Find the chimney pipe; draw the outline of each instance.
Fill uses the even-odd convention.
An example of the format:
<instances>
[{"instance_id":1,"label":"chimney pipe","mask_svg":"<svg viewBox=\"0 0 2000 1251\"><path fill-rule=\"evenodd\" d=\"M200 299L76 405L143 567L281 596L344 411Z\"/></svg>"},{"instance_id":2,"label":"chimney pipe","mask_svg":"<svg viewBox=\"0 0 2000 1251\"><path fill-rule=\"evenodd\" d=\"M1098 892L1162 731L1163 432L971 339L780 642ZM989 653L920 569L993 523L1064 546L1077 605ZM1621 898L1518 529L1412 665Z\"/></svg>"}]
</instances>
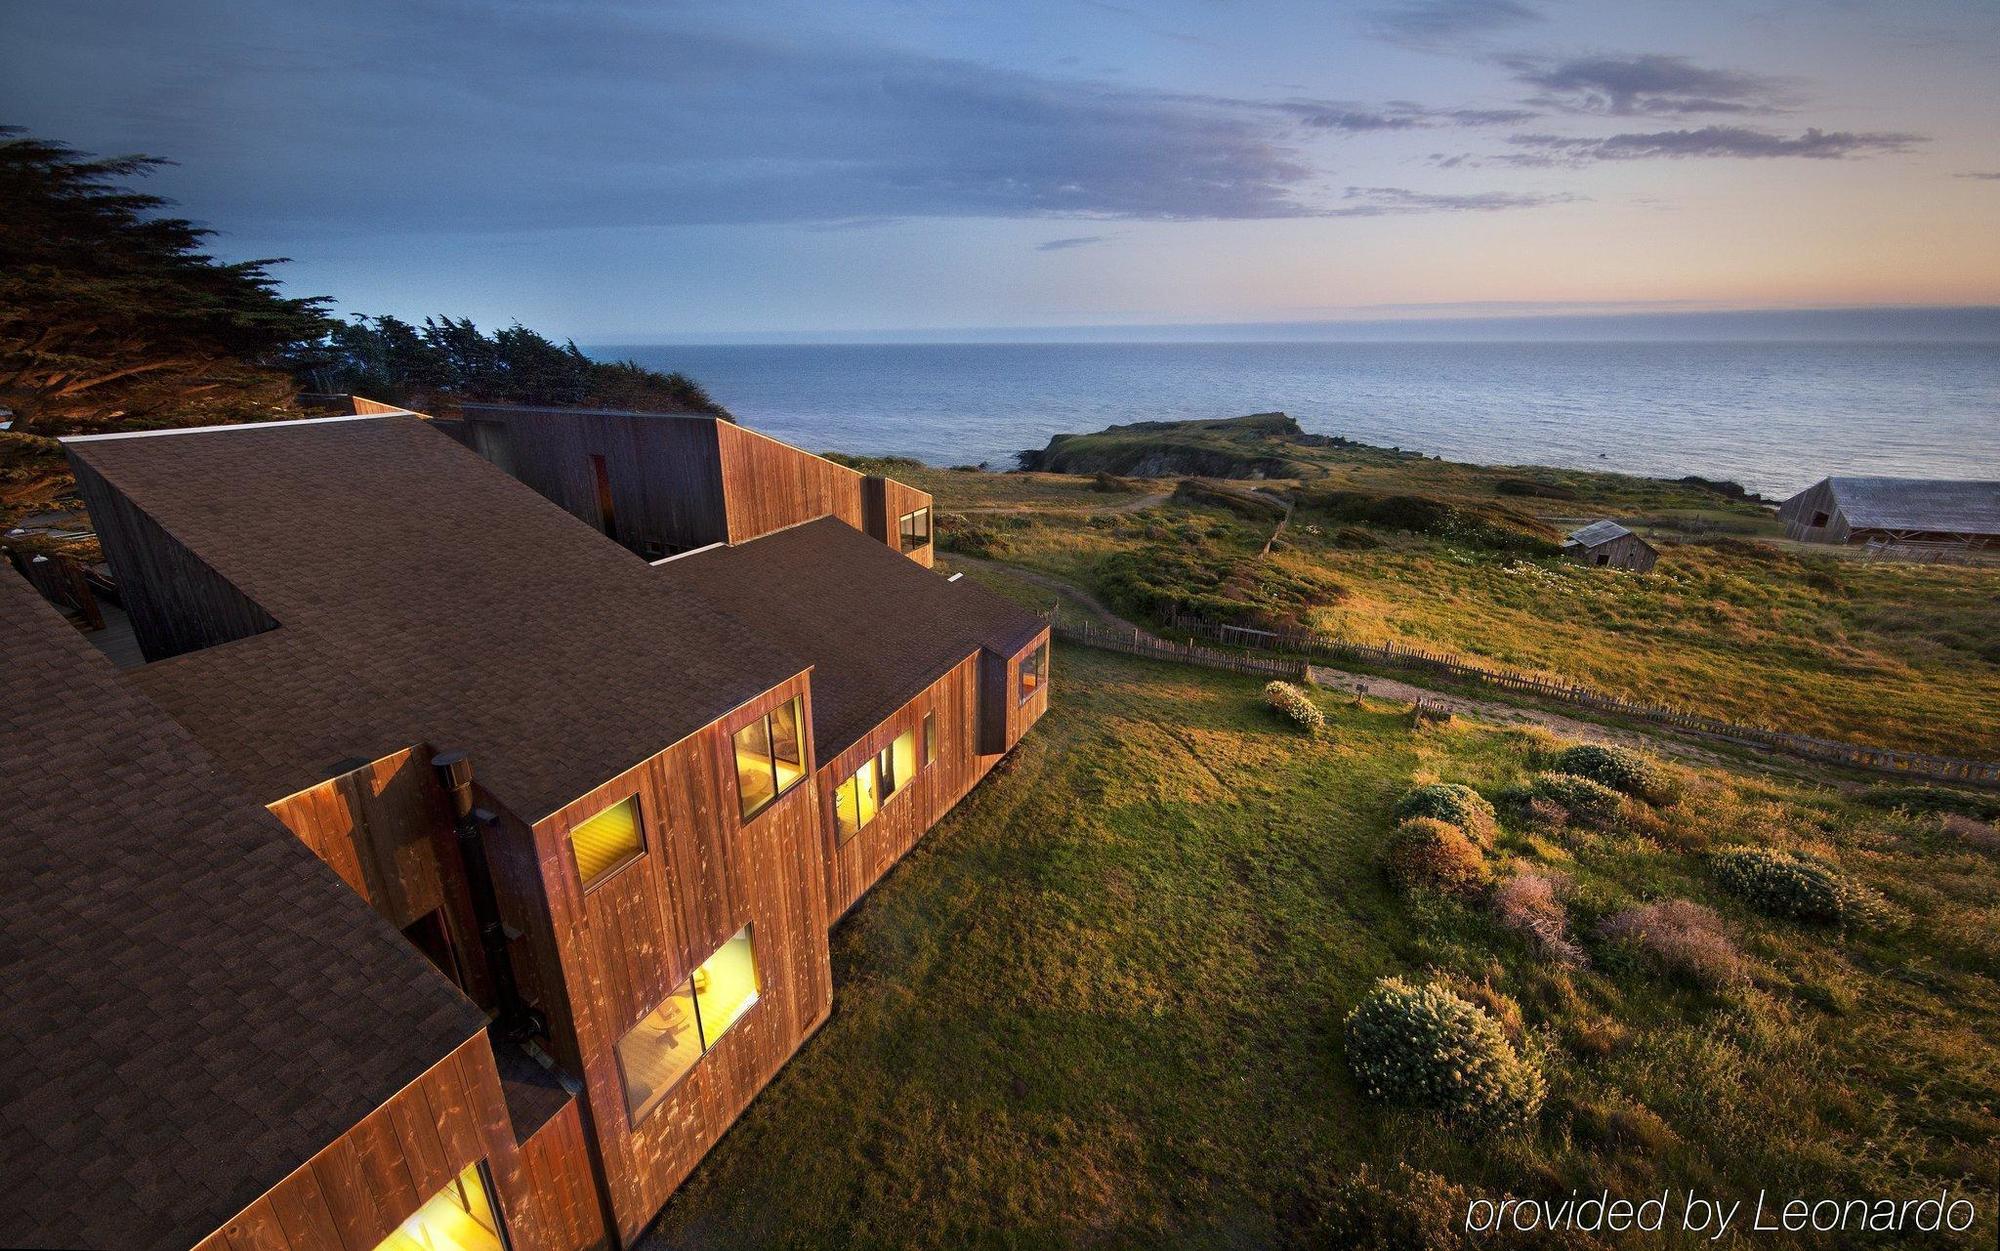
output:
<instances>
[{"instance_id":1,"label":"chimney pipe","mask_svg":"<svg viewBox=\"0 0 2000 1251\"><path fill-rule=\"evenodd\" d=\"M455 831L485 958L494 984L498 1015L493 1027L502 1039L518 1043L546 1032L546 1022L521 996L515 976L484 842L483 826L497 824L497 815L473 806L473 770L468 754L460 749L438 753L431 762L451 807Z\"/></svg>"}]
</instances>

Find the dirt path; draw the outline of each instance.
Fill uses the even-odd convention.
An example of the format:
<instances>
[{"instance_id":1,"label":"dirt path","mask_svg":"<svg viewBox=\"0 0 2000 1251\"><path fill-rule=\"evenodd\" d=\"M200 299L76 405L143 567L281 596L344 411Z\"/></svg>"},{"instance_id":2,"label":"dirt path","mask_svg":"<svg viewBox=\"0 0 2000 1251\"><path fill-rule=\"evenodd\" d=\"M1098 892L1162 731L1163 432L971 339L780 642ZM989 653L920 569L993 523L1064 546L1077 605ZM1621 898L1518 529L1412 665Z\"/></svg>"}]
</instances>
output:
<instances>
[{"instance_id":1,"label":"dirt path","mask_svg":"<svg viewBox=\"0 0 2000 1251\"><path fill-rule=\"evenodd\" d=\"M1313 664L1307 669L1311 681L1322 688L1345 690L1369 697L1409 703L1419 699L1461 715L1504 724L1538 726L1568 739L1636 747L1693 761L1718 762L1724 757L1670 736L1655 736L1501 701L1447 693L1395 679ZM955 569L982 569L1021 581L1050 592L1060 601L1099 624L1154 640L1157 636L1116 613L1090 592L1058 577L1005 562L948 552L944 557Z\"/></svg>"},{"instance_id":2,"label":"dirt path","mask_svg":"<svg viewBox=\"0 0 2000 1251\"><path fill-rule=\"evenodd\" d=\"M938 506L939 511L964 515L1060 512L1075 515L1097 515L1139 512L1166 502L1172 495L1172 491L1158 491L1134 496L1109 504L1081 507L1052 507L992 506L956 507Z\"/></svg>"}]
</instances>

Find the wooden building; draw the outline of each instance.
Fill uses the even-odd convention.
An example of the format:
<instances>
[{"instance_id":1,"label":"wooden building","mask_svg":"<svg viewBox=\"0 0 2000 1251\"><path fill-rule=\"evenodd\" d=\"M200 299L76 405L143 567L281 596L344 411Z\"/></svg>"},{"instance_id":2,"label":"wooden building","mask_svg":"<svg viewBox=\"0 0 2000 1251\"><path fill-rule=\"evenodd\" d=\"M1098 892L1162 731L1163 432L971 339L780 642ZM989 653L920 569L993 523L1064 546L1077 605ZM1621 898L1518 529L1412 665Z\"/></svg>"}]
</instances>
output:
<instances>
[{"instance_id":1,"label":"wooden building","mask_svg":"<svg viewBox=\"0 0 2000 1251\"><path fill-rule=\"evenodd\" d=\"M2000 482L1927 480L1878 477L1827 477L1784 502L1777 511L1789 538L1805 542L1836 544L1871 543L2000 551Z\"/></svg>"},{"instance_id":2,"label":"wooden building","mask_svg":"<svg viewBox=\"0 0 2000 1251\"><path fill-rule=\"evenodd\" d=\"M476 1225L519 1251L630 1244L734 1119L832 1011L828 927L1014 744L1046 707L1049 669L1045 622L969 583L948 581L869 533L867 484L849 505L794 484L765 493L785 503L715 513L758 534L650 565L413 415L390 414L71 440L67 449L150 664L87 678L183 742L182 765L266 806L240 816L266 850L235 856L243 875L274 862L311 881L381 966L310 973L279 961L295 998L325 992L378 1031L365 1001L447 1023L376 1062L303 1044L311 1079L342 1098L311 1130L260 1146L237 1187L179 1223L156 1222L133 1245L373 1251L404 1221L445 1221L486 1251ZM72 1146L85 1154L112 1131L152 1144L186 1129L141 1110L101 1129L83 1109ZM65 778L89 777L124 711L99 717L86 704ZM288 913L230 919L247 942L267 923L310 950L349 939ZM73 1242L47 1235L64 1214L25 1193L0 1242ZM117 838L124 811L60 804L46 787L20 801ZM101 764L171 822L186 788L134 775L112 756ZM206 850L140 825L130 835L200 875ZM45 999L77 995L82 963L46 969ZM225 1065L179 1076L190 1100L231 1079ZM155 884L147 871L115 857L107 881L141 892ZM785 526L765 523L816 501L848 510ZM291 1054L284 1028L251 1030L266 1056ZM118 1196L137 1230L161 1192ZM7 1103L9 1147L18 1110L36 1122L47 1107ZM876 497L888 510L914 502L889 483ZM297 1119L285 1101L253 1115Z\"/></svg>"},{"instance_id":3,"label":"wooden building","mask_svg":"<svg viewBox=\"0 0 2000 1251\"><path fill-rule=\"evenodd\" d=\"M1656 549L1623 525L1609 520L1599 520L1570 533L1562 545L1562 553L1571 560L1595 567L1608 567L1643 572L1651 570L1659 557Z\"/></svg>"},{"instance_id":4,"label":"wooden building","mask_svg":"<svg viewBox=\"0 0 2000 1251\"><path fill-rule=\"evenodd\" d=\"M833 516L928 567L933 559L931 496L892 479L862 473L713 416L466 404L451 431L483 456L630 549L651 560L715 544L735 544L821 516Z\"/></svg>"}]
</instances>

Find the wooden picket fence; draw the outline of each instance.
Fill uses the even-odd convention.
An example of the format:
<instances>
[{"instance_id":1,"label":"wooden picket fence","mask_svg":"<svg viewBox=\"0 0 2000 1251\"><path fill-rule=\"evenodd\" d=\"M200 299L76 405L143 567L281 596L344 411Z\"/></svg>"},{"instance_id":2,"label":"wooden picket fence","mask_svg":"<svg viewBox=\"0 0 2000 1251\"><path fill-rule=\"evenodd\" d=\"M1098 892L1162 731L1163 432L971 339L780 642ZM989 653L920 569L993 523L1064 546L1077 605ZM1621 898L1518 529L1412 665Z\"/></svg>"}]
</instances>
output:
<instances>
[{"instance_id":1,"label":"wooden picket fence","mask_svg":"<svg viewBox=\"0 0 2000 1251\"><path fill-rule=\"evenodd\" d=\"M1678 731L1788 755L1862 769L1942 781L2000 787L2000 763L1873 747L1742 724L1681 710L1630 700L1574 683L1482 665L1457 657L1395 643L1363 643L1305 630L1268 631L1187 619L1177 620L1171 629L1191 637L1182 643L1091 622L1067 620L1052 611L1052 625L1057 637L1095 647L1243 673L1301 679L1311 658L1406 669L1535 696ZM1233 651L1202 645L1201 638Z\"/></svg>"}]
</instances>

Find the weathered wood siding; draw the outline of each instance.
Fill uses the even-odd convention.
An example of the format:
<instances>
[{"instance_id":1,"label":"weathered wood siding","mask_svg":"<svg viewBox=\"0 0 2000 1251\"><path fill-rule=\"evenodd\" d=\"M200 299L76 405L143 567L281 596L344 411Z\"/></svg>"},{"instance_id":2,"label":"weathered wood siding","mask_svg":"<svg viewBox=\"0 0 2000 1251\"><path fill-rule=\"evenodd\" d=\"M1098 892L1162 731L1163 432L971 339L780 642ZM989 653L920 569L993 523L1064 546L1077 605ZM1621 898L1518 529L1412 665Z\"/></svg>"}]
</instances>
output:
<instances>
[{"instance_id":1,"label":"weathered wood siding","mask_svg":"<svg viewBox=\"0 0 2000 1251\"><path fill-rule=\"evenodd\" d=\"M1569 557L1582 565L1599 566L1599 556L1604 557L1603 566L1644 572L1650 570L1657 561L1657 553L1642 538L1629 534L1587 548L1581 545L1568 549Z\"/></svg>"},{"instance_id":2,"label":"weathered wood siding","mask_svg":"<svg viewBox=\"0 0 2000 1251\"><path fill-rule=\"evenodd\" d=\"M557 1050L570 1053L585 1082L589 1117L622 1236L636 1236L722 1133L830 1012L832 994L823 863L809 745L807 778L747 823L740 819L731 742L732 732L808 689L804 673L601 786L535 826L533 846L547 894L549 936L566 1005L551 1015L551 1027L569 1032ZM746 923L752 924L760 999L635 1127L629 1123L614 1044ZM567 837L569 827L634 794L640 801L646 853L584 891Z\"/></svg>"},{"instance_id":3,"label":"weathered wood siding","mask_svg":"<svg viewBox=\"0 0 2000 1251\"><path fill-rule=\"evenodd\" d=\"M265 610L234 587L73 454L68 459L119 587L119 598L129 615L143 656L152 661L247 637L273 628L278 624Z\"/></svg>"},{"instance_id":4,"label":"weathered wood siding","mask_svg":"<svg viewBox=\"0 0 2000 1251\"><path fill-rule=\"evenodd\" d=\"M1051 649L1049 668L1040 689L1026 701L1018 699L1020 670L1023 662L1048 641L1050 634L1046 628L1030 644L1011 657L985 651L981 652L979 733L981 751L997 754L1010 750L1026 732L1047 710L1049 681L1052 674L1054 657Z\"/></svg>"},{"instance_id":5,"label":"weathered wood siding","mask_svg":"<svg viewBox=\"0 0 2000 1251\"><path fill-rule=\"evenodd\" d=\"M1000 754L981 752L977 730L979 699L979 656L976 652L818 771L820 820L826 859L829 920L837 920L893 866L1000 760ZM937 754L882 807L876 818L842 844L833 815L834 789L906 729L914 734L921 754L924 717L927 713L936 715Z\"/></svg>"},{"instance_id":6,"label":"weathered wood siding","mask_svg":"<svg viewBox=\"0 0 2000 1251\"><path fill-rule=\"evenodd\" d=\"M931 520L935 534L935 512L930 494L880 475L866 478L862 530L900 552L900 518L919 509L933 509ZM905 553L925 567L933 567L934 543Z\"/></svg>"},{"instance_id":7,"label":"weathered wood siding","mask_svg":"<svg viewBox=\"0 0 2000 1251\"><path fill-rule=\"evenodd\" d=\"M575 1102L570 1102L523 1144L516 1141L487 1037L482 1032L458 1048L199 1244L196 1251L371 1251L399 1225L470 1165L484 1161L499 1199L500 1216L513 1251L575 1251L607 1245L599 1203L590 1181Z\"/></svg>"},{"instance_id":8,"label":"weathered wood siding","mask_svg":"<svg viewBox=\"0 0 2000 1251\"><path fill-rule=\"evenodd\" d=\"M715 423L727 511L727 541L737 543L829 514L858 529L863 528L863 474L731 423Z\"/></svg>"},{"instance_id":9,"label":"weathered wood siding","mask_svg":"<svg viewBox=\"0 0 2000 1251\"><path fill-rule=\"evenodd\" d=\"M1786 524L1787 537L1798 541L1840 544L1849 541L1849 529L1845 518L1841 516L1830 479L1823 479L1811 487L1788 500L1780 507L1778 515ZM1827 524L1818 527L1812 524L1819 513L1827 514Z\"/></svg>"},{"instance_id":10,"label":"weathered wood siding","mask_svg":"<svg viewBox=\"0 0 2000 1251\"><path fill-rule=\"evenodd\" d=\"M385 757L268 805L270 811L379 913L401 930L433 911L440 911L456 957L459 984L473 1000L491 1008L492 992L448 806L428 762L435 752L420 744Z\"/></svg>"}]
</instances>

